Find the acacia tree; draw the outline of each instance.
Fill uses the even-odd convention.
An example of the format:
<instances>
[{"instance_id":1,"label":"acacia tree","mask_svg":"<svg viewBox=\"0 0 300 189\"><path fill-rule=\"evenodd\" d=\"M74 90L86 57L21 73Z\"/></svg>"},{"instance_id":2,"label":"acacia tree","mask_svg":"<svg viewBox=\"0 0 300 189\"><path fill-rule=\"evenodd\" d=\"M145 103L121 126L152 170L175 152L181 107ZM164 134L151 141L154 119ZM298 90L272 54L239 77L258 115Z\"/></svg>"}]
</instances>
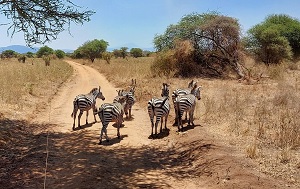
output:
<instances>
[{"instance_id":1,"label":"acacia tree","mask_svg":"<svg viewBox=\"0 0 300 189\"><path fill-rule=\"evenodd\" d=\"M185 52L188 56L176 56L177 62L180 69L182 68L186 69L185 62L189 61L188 65L195 67L189 70L195 70L196 67L199 73L217 76L222 76L228 68L232 70L241 77L244 77L242 66L239 62L240 57L239 52L241 50L240 29L239 22L235 19L230 17L219 15L218 13L212 12L213 13L197 14L191 14L183 17L178 24L169 26L164 34L155 36L154 40L154 44L157 51L161 52L165 50L183 50L182 48L178 48L178 44L187 40L192 46L192 48L187 48L190 52ZM185 57L185 61L181 58Z\"/></svg>"},{"instance_id":2,"label":"acacia tree","mask_svg":"<svg viewBox=\"0 0 300 189\"><path fill-rule=\"evenodd\" d=\"M40 48L36 53L37 57L40 58L44 56L48 56L54 53L54 50L51 48L47 46L44 46Z\"/></svg>"},{"instance_id":3,"label":"acacia tree","mask_svg":"<svg viewBox=\"0 0 300 189\"><path fill-rule=\"evenodd\" d=\"M81 7L75 5L72 1L68 0L4 0L0 0L0 14L4 14L9 21L8 23L1 24L1 26L6 25L8 26L8 35L11 35L11 37L18 32L23 32L25 41L29 47L35 44L43 44L46 42L57 39L58 34L65 30L65 25L67 25L70 30L70 24L73 22L77 24L84 24L82 23L90 21L90 16L95 13L89 10L85 11L80 11Z\"/></svg>"},{"instance_id":4,"label":"acacia tree","mask_svg":"<svg viewBox=\"0 0 300 189\"><path fill-rule=\"evenodd\" d=\"M83 56L89 58L93 63L96 58L100 58L102 53L104 53L106 50L109 44L105 41L103 39L99 40L95 39L94 40L85 42L82 46L78 48L80 52Z\"/></svg>"},{"instance_id":5,"label":"acacia tree","mask_svg":"<svg viewBox=\"0 0 300 189\"><path fill-rule=\"evenodd\" d=\"M277 15L271 15L266 18L263 22L254 26L248 31L244 41L246 46L249 51L255 55L257 59L267 64L276 64L281 62L285 59L291 59L294 54L295 58L299 57L300 53L300 24L299 20L295 19L283 14Z\"/></svg>"},{"instance_id":6,"label":"acacia tree","mask_svg":"<svg viewBox=\"0 0 300 189\"><path fill-rule=\"evenodd\" d=\"M131 48L130 53L133 57L137 58L138 57L142 57L143 56L143 52L142 49L138 48Z\"/></svg>"}]
</instances>

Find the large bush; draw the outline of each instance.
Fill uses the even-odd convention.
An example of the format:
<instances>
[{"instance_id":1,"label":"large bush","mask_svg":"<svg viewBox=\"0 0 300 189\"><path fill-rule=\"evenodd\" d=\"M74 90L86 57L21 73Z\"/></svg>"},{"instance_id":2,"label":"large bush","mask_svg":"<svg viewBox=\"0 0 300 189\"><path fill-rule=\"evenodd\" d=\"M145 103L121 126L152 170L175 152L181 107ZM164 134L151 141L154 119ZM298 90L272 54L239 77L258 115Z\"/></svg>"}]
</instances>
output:
<instances>
[{"instance_id":1,"label":"large bush","mask_svg":"<svg viewBox=\"0 0 300 189\"><path fill-rule=\"evenodd\" d=\"M229 17L220 15L216 13L209 13L207 14L191 14L183 17L177 25L170 25L167 29L164 34L155 36L154 40L154 44L157 51L161 52L170 50L174 50L174 57L176 60L178 74L182 76L195 75L218 76L216 77L224 76L227 70L229 69L233 71L238 75L242 77L245 76L241 69L240 62L239 51L241 51L240 27L236 19ZM178 43L182 43L179 46Z\"/></svg>"},{"instance_id":2,"label":"large bush","mask_svg":"<svg viewBox=\"0 0 300 189\"><path fill-rule=\"evenodd\" d=\"M266 18L263 22L254 26L247 32L247 36L245 38L245 45L248 51L254 55L258 60L263 62L267 64L277 64L281 62L286 59L290 59L294 57L297 58L300 54L300 22L296 19L294 19L286 15L280 14L278 15L271 15Z\"/></svg>"}]
</instances>

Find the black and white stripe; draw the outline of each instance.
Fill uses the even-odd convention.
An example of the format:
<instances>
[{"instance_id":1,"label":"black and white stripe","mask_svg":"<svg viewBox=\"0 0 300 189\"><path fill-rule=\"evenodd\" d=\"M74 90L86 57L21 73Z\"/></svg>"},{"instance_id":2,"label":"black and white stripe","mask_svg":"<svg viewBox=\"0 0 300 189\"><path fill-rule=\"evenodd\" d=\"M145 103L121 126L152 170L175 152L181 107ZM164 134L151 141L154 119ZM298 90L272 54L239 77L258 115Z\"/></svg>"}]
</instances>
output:
<instances>
[{"instance_id":1,"label":"black and white stripe","mask_svg":"<svg viewBox=\"0 0 300 189\"><path fill-rule=\"evenodd\" d=\"M200 100L201 98L200 91L201 87L197 87L190 92L193 94L179 95L175 97L174 103L176 116L178 120L177 122L178 126L178 131L182 131L183 130L182 117L184 113L185 112L189 113L189 119L188 124L190 124L194 125L194 112L196 105L196 99Z\"/></svg>"},{"instance_id":2,"label":"black and white stripe","mask_svg":"<svg viewBox=\"0 0 300 189\"><path fill-rule=\"evenodd\" d=\"M99 144L103 143L102 142L102 137L104 132L105 133L106 141L109 141L109 139L107 135L107 127L110 121L111 122L115 122L117 127L117 135L119 139L120 137L120 129L122 122L124 122L123 116L124 112L124 107L126 103L128 96L118 96L114 99L113 103L106 103L102 104L97 113L101 121L102 125L102 127L100 135Z\"/></svg>"},{"instance_id":3,"label":"black and white stripe","mask_svg":"<svg viewBox=\"0 0 300 189\"><path fill-rule=\"evenodd\" d=\"M149 101L148 102L148 112L151 122L152 132L151 130L151 135L153 138L154 119L155 115L156 116L155 129L155 135L157 135L157 127L159 122L161 122L160 132L162 132L163 117L164 119L165 117L165 130L167 130L167 125L166 127L168 116L170 111L169 96L169 85L165 83L163 83L161 98L153 98Z\"/></svg>"},{"instance_id":4,"label":"black and white stripe","mask_svg":"<svg viewBox=\"0 0 300 189\"><path fill-rule=\"evenodd\" d=\"M192 80L192 81L188 83L188 88L182 89L183 88L179 88L173 91L172 95L172 99L174 106L176 112L176 108L174 103L175 99L178 95L184 95L191 94L191 92L197 85L197 81ZM187 119L187 114L186 112L185 119L186 121ZM175 124L177 121L177 116L175 119Z\"/></svg>"},{"instance_id":5,"label":"black and white stripe","mask_svg":"<svg viewBox=\"0 0 300 189\"><path fill-rule=\"evenodd\" d=\"M131 112L132 108L136 101L135 94L134 96L136 85L136 80L133 80L132 78L132 83L130 87L129 85L129 91L123 90L118 90L117 93L118 91L118 96L128 96L124 109L126 117L127 118L131 118L132 116Z\"/></svg>"},{"instance_id":6,"label":"black and white stripe","mask_svg":"<svg viewBox=\"0 0 300 189\"><path fill-rule=\"evenodd\" d=\"M96 98L101 98L99 99L105 100L105 98L100 90L101 89L100 85L99 88L94 88L87 94L81 94L76 96L73 102L73 111L71 115L71 118L72 116L74 120L73 125L73 131L75 128L75 123L76 115L79 108L80 112L78 116L78 127L81 128L80 123L80 119L83 113L83 111L86 111L86 124L88 124L88 118L89 110L92 109L95 111ZM96 118L94 114L95 123L96 122Z\"/></svg>"}]
</instances>

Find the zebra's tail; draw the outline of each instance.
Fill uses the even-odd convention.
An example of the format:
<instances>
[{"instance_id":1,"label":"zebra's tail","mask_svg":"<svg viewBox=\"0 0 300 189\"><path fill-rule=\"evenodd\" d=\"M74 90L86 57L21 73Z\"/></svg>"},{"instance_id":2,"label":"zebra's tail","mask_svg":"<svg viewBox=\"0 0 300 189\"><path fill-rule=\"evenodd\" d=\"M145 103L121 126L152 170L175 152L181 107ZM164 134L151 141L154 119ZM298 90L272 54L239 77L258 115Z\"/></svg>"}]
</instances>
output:
<instances>
[{"instance_id":1,"label":"zebra's tail","mask_svg":"<svg viewBox=\"0 0 300 189\"><path fill-rule=\"evenodd\" d=\"M148 102L148 105L150 105L153 112L154 112L155 107L153 101L154 100L152 100Z\"/></svg>"},{"instance_id":2,"label":"zebra's tail","mask_svg":"<svg viewBox=\"0 0 300 189\"><path fill-rule=\"evenodd\" d=\"M163 107L165 103L168 99L168 97L166 97L161 104L160 107Z\"/></svg>"}]
</instances>

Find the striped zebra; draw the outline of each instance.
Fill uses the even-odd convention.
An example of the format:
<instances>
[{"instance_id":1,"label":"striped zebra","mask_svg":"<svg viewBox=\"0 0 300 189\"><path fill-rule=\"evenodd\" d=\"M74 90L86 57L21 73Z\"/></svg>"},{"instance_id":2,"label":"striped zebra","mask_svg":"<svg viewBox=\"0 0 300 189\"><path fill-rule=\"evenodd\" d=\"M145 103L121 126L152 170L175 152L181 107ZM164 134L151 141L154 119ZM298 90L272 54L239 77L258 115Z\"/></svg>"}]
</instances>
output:
<instances>
[{"instance_id":1,"label":"striped zebra","mask_svg":"<svg viewBox=\"0 0 300 189\"><path fill-rule=\"evenodd\" d=\"M181 88L177 89L174 91L173 91L172 95L172 99L174 106L176 112L176 108L174 103L175 99L178 95L182 95L191 94L191 92L193 89L193 88L197 87L197 81L192 80L192 81L188 83L188 88L182 89ZM185 115L185 120L187 120L187 112ZM177 116L175 119L175 124L177 121Z\"/></svg>"},{"instance_id":2,"label":"striped zebra","mask_svg":"<svg viewBox=\"0 0 300 189\"><path fill-rule=\"evenodd\" d=\"M115 96L113 103L106 103L102 104L97 113L101 121L102 125L102 127L100 135L99 144L103 143L102 142L102 137L104 132L105 134L106 140L108 143L109 139L107 135L107 127L110 121L111 122L115 122L117 126L117 135L119 139L120 137L120 129L122 122L124 122L123 116L124 112L124 107L126 103L128 96L117 96L116 98Z\"/></svg>"},{"instance_id":3,"label":"striped zebra","mask_svg":"<svg viewBox=\"0 0 300 189\"><path fill-rule=\"evenodd\" d=\"M135 93L136 82L137 81L132 79L132 83L130 87L129 85L129 91L123 90L117 90L118 94L118 96L128 96L124 109L126 117L127 118L131 118L132 116L131 112L132 108L136 101L134 93Z\"/></svg>"},{"instance_id":4,"label":"striped zebra","mask_svg":"<svg viewBox=\"0 0 300 189\"><path fill-rule=\"evenodd\" d=\"M169 85L165 83L163 83L161 98L153 98L149 101L148 102L148 112L151 122L152 129L151 136L152 137L153 137L154 119L155 115L156 116L155 129L155 135L157 135L157 127L159 122L161 121L160 133L161 132L162 132L163 119L165 116L165 130L167 130L167 125L166 127L167 121L167 119L170 111L169 96Z\"/></svg>"},{"instance_id":5,"label":"striped zebra","mask_svg":"<svg viewBox=\"0 0 300 189\"><path fill-rule=\"evenodd\" d=\"M182 131L183 130L182 117L185 111L189 113L189 119L188 123L190 126L190 122L194 127L194 112L196 104L196 97L199 101L201 98L201 96L200 91L201 87L197 87L197 88L192 89L191 94L181 95L176 96L174 103L176 116L178 120L177 122L178 126L178 132Z\"/></svg>"},{"instance_id":6,"label":"striped zebra","mask_svg":"<svg viewBox=\"0 0 300 189\"><path fill-rule=\"evenodd\" d=\"M80 112L78 116L78 127L81 128L80 123L80 119L83 113L83 111L86 111L86 124L88 124L88 120L89 110L92 109L93 111L93 113L96 109L95 105L96 103L96 98L101 98L99 99L105 100L105 98L100 90L101 89L100 85L99 88L94 88L87 94L81 94L76 96L73 102L73 111L71 115L71 118L72 116L74 120L73 125L73 130L75 130L75 121L78 109ZM94 118L96 123L96 118L94 113Z\"/></svg>"}]
</instances>

